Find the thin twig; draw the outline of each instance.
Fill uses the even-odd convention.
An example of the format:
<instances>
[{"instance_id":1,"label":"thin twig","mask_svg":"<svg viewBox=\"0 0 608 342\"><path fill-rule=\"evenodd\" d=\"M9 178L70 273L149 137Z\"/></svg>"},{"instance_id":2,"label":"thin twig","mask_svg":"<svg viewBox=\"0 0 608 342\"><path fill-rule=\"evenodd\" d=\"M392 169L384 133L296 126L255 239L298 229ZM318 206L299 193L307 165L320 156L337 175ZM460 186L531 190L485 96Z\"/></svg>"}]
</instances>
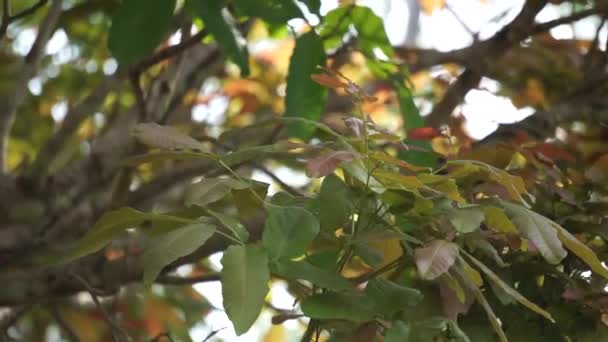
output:
<instances>
[{"instance_id":1,"label":"thin twig","mask_svg":"<svg viewBox=\"0 0 608 342\"><path fill-rule=\"evenodd\" d=\"M167 285L182 285L200 283L207 282L220 281L220 276L217 272L212 274L207 274L199 276L189 277L180 277L164 275L160 276L156 281L156 283Z\"/></svg>"},{"instance_id":2,"label":"thin twig","mask_svg":"<svg viewBox=\"0 0 608 342\"><path fill-rule=\"evenodd\" d=\"M207 31L203 29L194 35L190 37L182 42L176 45L171 46L159 51L155 54L143 60L138 63L132 68L132 72L140 73L153 66L165 60L173 57L183 52L192 46L197 44L207 35Z\"/></svg>"},{"instance_id":3,"label":"thin twig","mask_svg":"<svg viewBox=\"0 0 608 342\"><path fill-rule=\"evenodd\" d=\"M148 117L147 113L145 96L144 95L143 90L140 83L141 76L141 72L132 72L129 76L130 82L133 88L135 95L138 109L139 113L139 121L143 122L147 121Z\"/></svg>"},{"instance_id":4,"label":"thin twig","mask_svg":"<svg viewBox=\"0 0 608 342\"><path fill-rule=\"evenodd\" d=\"M10 15L10 0L3 0L3 10L2 21L0 25L0 39L4 36L8 27L12 22L23 18L32 14L47 3L48 0L40 0L35 4L30 7L23 10L14 15Z\"/></svg>"},{"instance_id":5,"label":"thin twig","mask_svg":"<svg viewBox=\"0 0 608 342\"><path fill-rule=\"evenodd\" d=\"M10 17L10 21L13 21L21 19L34 13L40 8L44 6L48 1L49 0L39 0L37 3L28 8L21 11Z\"/></svg>"},{"instance_id":6,"label":"thin twig","mask_svg":"<svg viewBox=\"0 0 608 342\"><path fill-rule=\"evenodd\" d=\"M269 177L275 182L284 190L290 194L296 196L305 196L305 194L299 190L288 185L275 174L263 165L259 163L254 162L253 165Z\"/></svg>"},{"instance_id":7,"label":"thin twig","mask_svg":"<svg viewBox=\"0 0 608 342\"><path fill-rule=\"evenodd\" d=\"M471 36L472 37L474 42L477 42L479 38L479 34L478 33L473 31L464 21L458 13L447 3L446 3L444 7L446 8L459 23Z\"/></svg>"},{"instance_id":8,"label":"thin twig","mask_svg":"<svg viewBox=\"0 0 608 342\"><path fill-rule=\"evenodd\" d=\"M535 25L532 30L532 34L542 33L547 31L560 25L569 24L593 15L601 14L602 10L599 8L590 8L573 14L569 16L559 18L549 21Z\"/></svg>"},{"instance_id":9,"label":"thin twig","mask_svg":"<svg viewBox=\"0 0 608 342\"><path fill-rule=\"evenodd\" d=\"M67 336L69 341L77 342L81 341L80 340L77 335L66 320L63 317L58 309L56 305L51 305L50 304L49 311L59 326L65 333Z\"/></svg>"},{"instance_id":10,"label":"thin twig","mask_svg":"<svg viewBox=\"0 0 608 342\"><path fill-rule=\"evenodd\" d=\"M80 276L76 274L72 274L72 277L78 281L86 288L99 311L101 312L105 320L109 326L114 340L116 342L121 342L120 335L127 337L128 341L130 339L129 335L119 326L115 323L107 311L100 302L98 297L96 293L99 293L99 291L91 286L85 279Z\"/></svg>"},{"instance_id":11,"label":"thin twig","mask_svg":"<svg viewBox=\"0 0 608 342\"><path fill-rule=\"evenodd\" d=\"M226 328L227 327L224 327L219 329L211 331L206 337L206 338L201 341L202 342L206 342L208 341L214 336L222 330Z\"/></svg>"},{"instance_id":12,"label":"thin twig","mask_svg":"<svg viewBox=\"0 0 608 342\"><path fill-rule=\"evenodd\" d=\"M43 50L54 31L55 26L61 12L63 0L54 0L46 16L43 20L38 30L38 34L30 50L25 58L25 62L15 85L13 94L7 98L7 103L5 108L0 108L0 158L1 168L0 172L5 173L7 172L6 158L8 141L11 129L16 117L17 112L24 100L27 93L27 85L29 81L35 74L43 54Z\"/></svg>"},{"instance_id":13,"label":"thin twig","mask_svg":"<svg viewBox=\"0 0 608 342\"><path fill-rule=\"evenodd\" d=\"M8 26L8 24L10 21L10 1L8 0L3 0L3 7L2 22L2 26L3 28Z\"/></svg>"}]
</instances>

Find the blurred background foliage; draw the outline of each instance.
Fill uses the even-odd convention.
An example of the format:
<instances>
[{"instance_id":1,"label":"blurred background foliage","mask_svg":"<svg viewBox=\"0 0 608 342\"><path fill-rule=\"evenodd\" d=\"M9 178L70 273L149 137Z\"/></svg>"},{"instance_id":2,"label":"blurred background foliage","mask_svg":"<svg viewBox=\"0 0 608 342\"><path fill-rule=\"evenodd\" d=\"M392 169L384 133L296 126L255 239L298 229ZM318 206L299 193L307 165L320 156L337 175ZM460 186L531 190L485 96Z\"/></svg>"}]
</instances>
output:
<instances>
[{"instance_id":1,"label":"blurred background foliage","mask_svg":"<svg viewBox=\"0 0 608 342\"><path fill-rule=\"evenodd\" d=\"M544 1L533 21L499 36L524 7L524 1L483 0L273 1L210 1L232 26L219 37L213 37L210 10L200 1L161 1L63 0L56 23L41 53L33 77L26 80L24 99L18 108L8 141L4 176L11 185L2 189L0 263L27 274L31 255L54 255L83 235L105 211L125 205L156 211L177 210L192 179L220 173L208 165L164 160L124 171L121 162L143 149L129 142L129 129L136 121L152 121L173 126L202 142L205 149L222 152L283 141L314 143L326 139L323 133L302 125L279 126L274 119L283 115L319 120L342 134L349 132L347 118L358 114L351 87L324 87L309 78L321 64L338 71L376 101L363 101L360 109L378 126L412 145L432 149L434 153L401 155L401 159L421 167L438 167L450 159L476 159L521 177L535 199L534 210L559 222L606 260L606 204L608 200L608 129L606 0ZM25 285L47 289L48 272L16 279L8 273L0 277L7 286L1 298L3 337L26 341L105 341L117 339L114 324L136 341L189 340L298 341L306 326L301 320L271 326L269 316L289 312L298 286L276 280L261 317L251 331L238 339L221 309L219 287L212 284L155 284L149 289L122 279L97 294L81 291L72 298L55 300L52 290L20 291ZM511 267L496 271L533 302L540 303L555 317L560 329L520 306L501 304L500 290L488 298L511 341L600 341L608 338L608 304L604 280L589 273L578 259L567 259L568 278L524 252L509 254ZM0 93L4 106L13 98L52 1L6 0L12 14L36 9L6 25L0 43ZM262 158L240 165L239 173L270 184L270 194L289 189L297 193L317 193L322 182L306 177L303 159L287 158L277 153L276 158ZM481 308L475 305L458 322L472 341L490 341L494 338ZM386 239L352 270L354 277L371 264L379 268L402 253L399 243ZM202 277L217 271L219 254L178 268L179 276ZM140 245L128 238L112 244L102 257L105 263L142 250ZM429 284L424 306L416 315L443 315L437 289ZM466 187L467 197L479 192L503 195L505 190L472 181ZM341 340L371 341L362 330ZM101 296L113 324L91 298ZM118 13L129 2L143 15ZM86 275L89 282L99 282L93 267ZM153 60L175 46L181 51ZM40 294L36 300L23 300L32 294Z\"/></svg>"}]
</instances>

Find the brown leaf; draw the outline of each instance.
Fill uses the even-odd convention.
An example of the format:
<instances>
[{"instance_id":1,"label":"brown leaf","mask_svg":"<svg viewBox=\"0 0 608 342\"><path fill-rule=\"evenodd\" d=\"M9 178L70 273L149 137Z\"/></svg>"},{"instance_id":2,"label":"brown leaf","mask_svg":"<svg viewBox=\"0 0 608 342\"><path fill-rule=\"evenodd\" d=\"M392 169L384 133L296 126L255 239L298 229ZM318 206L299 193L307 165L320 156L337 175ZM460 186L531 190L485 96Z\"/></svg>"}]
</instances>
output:
<instances>
[{"instance_id":1,"label":"brown leaf","mask_svg":"<svg viewBox=\"0 0 608 342\"><path fill-rule=\"evenodd\" d=\"M333 151L328 153L321 155L313 159L309 160L306 166L306 173L308 177L314 178L318 178L326 176L332 173L338 167L341 162L348 161L355 159L355 153L348 151Z\"/></svg>"}]
</instances>

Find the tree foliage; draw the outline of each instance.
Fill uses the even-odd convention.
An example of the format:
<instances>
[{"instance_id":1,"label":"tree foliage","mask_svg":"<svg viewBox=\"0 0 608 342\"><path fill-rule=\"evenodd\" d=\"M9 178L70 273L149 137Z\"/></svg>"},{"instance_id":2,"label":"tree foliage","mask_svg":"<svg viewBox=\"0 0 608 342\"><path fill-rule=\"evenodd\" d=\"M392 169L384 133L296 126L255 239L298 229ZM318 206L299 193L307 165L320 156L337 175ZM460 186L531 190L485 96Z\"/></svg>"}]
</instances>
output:
<instances>
[{"instance_id":1,"label":"tree foliage","mask_svg":"<svg viewBox=\"0 0 608 342\"><path fill-rule=\"evenodd\" d=\"M608 339L606 241L608 149L606 143L608 59L599 37L608 12L606 1L526 1L511 21L486 40L475 36L472 45L449 52L391 45L382 20L373 10L354 1L341 1L339 6L321 14L321 1L234 0L4 1L0 33L0 149L0 279L5 284L0 296L2 338L39 341L54 327L65 338L82 341L191 340L189 331L215 310L224 310L238 336L246 333L270 311L274 326L265 337L267 341L285 340L285 321L297 321L301 340L364 341L599 341ZM516 107L532 107L536 113L518 122L503 125L481 141L469 137L458 104L485 79L497 82L496 94L509 98ZM548 33L553 27L601 17L595 40L558 40ZM535 20L541 9L570 3L573 13L546 23ZM223 307L214 307L194 284L220 282ZM271 301L273 284L285 284L295 303L289 308L276 307ZM452 10L445 1L419 1L425 15ZM279 170L307 177L306 185L298 187ZM57 36L67 38L59 53L48 52ZM18 47L28 34L34 38L26 52ZM209 258L222 252L220 265ZM418 107L430 107L422 116Z\"/></svg>"}]
</instances>

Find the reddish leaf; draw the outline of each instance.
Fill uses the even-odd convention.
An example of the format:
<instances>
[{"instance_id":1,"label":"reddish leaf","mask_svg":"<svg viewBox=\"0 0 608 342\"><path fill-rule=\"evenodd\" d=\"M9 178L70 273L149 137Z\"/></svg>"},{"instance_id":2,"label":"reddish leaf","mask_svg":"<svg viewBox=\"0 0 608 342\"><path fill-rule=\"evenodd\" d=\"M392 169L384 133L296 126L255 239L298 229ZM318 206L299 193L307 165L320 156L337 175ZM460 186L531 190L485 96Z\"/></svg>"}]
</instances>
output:
<instances>
[{"instance_id":1,"label":"reddish leaf","mask_svg":"<svg viewBox=\"0 0 608 342\"><path fill-rule=\"evenodd\" d=\"M447 272L454 263L459 253L458 245L444 240L433 240L423 248L417 248L415 251L415 260L419 274L424 280L433 280Z\"/></svg>"},{"instance_id":2,"label":"reddish leaf","mask_svg":"<svg viewBox=\"0 0 608 342\"><path fill-rule=\"evenodd\" d=\"M354 160L355 154L349 151L334 151L322 155L308 161L306 168L306 173L308 177L314 178L318 178L326 176L332 173L338 167L341 162Z\"/></svg>"},{"instance_id":3,"label":"reddish leaf","mask_svg":"<svg viewBox=\"0 0 608 342\"><path fill-rule=\"evenodd\" d=\"M408 133L408 138L415 140L424 140L429 141L433 139L434 138L441 136L441 133L436 129L432 127L419 127L421 128L417 128L411 129Z\"/></svg>"},{"instance_id":4,"label":"reddish leaf","mask_svg":"<svg viewBox=\"0 0 608 342\"><path fill-rule=\"evenodd\" d=\"M567 287L564 291L561 296L562 298L567 300L578 301L582 300L585 296L586 292L584 291L580 288L571 287Z\"/></svg>"},{"instance_id":5,"label":"reddish leaf","mask_svg":"<svg viewBox=\"0 0 608 342\"><path fill-rule=\"evenodd\" d=\"M561 160L568 161L575 161L575 157L568 151L562 148L556 146L552 144L544 143L539 143L530 149L541 159L549 162L553 162Z\"/></svg>"},{"instance_id":6,"label":"reddish leaf","mask_svg":"<svg viewBox=\"0 0 608 342\"><path fill-rule=\"evenodd\" d=\"M440 294L442 301L443 310L446 317L452 320L456 321L459 314L466 314L474 301L474 295L464 287L465 291L465 301L463 302L460 301L456 293L446 282L442 280L439 284Z\"/></svg>"}]
</instances>

